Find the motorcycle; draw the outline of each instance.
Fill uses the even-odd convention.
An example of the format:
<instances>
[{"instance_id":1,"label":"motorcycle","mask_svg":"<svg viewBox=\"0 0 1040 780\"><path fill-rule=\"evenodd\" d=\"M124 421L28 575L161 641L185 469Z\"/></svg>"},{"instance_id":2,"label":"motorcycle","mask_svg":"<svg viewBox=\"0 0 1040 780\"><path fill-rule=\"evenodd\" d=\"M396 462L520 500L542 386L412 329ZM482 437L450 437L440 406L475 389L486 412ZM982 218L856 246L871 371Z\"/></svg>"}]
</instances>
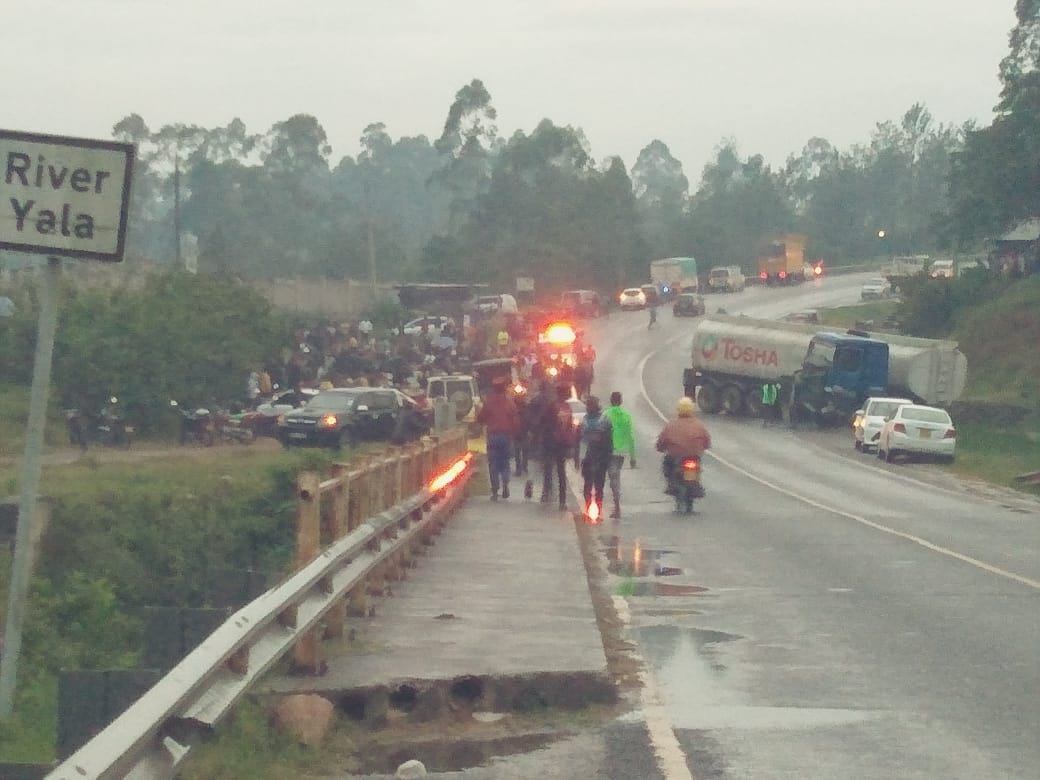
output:
<instances>
[{"instance_id":1,"label":"motorcycle","mask_svg":"<svg viewBox=\"0 0 1040 780\"><path fill-rule=\"evenodd\" d=\"M701 459L698 455L681 459L672 459L667 476L667 492L675 499L675 512L679 514L693 514L693 499L703 497L705 493L701 480Z\"/></svg>"},{"instance_id":2,"label":"motorcycle","mask_svg":"<svg viewBox=\"0 0 1040 780\"><path fill-rule=\"evenodd\" d=\"M197 444L208 447L213 445L214 441L215 426L213 416L208 409L200 407L193 410L184 408L175 400L170 400L170 406L176 410L180 416L179 444Z\"/></svg>"},{"instance_id":3,"label":"motorcycle","mask_svg":"<svg viewBox=\"0 0 1040 780\"><path fill-rule=\"evenodd\" d=\"M237 412L233 413L227 410L217 409L212 418L215 437L223 441L245 444L251 444L256 438L256 431L253 426L254 415L248 412Z\"/></svg>"},{"instance_id":4,"label":"motorcycle","mask_svg":"<svg viewBox=\"0 0 1040 780\"><path fill-rule=\"evenodd\" d=\"M117 408L118 398L113 395L96 416L89 415L76 408L65 409L66 429L70 443L79 447L83 451L87 451L90 440L107 447L129 448L135 431L134 426L128 424Z\"/></svg>"}]
</instances>

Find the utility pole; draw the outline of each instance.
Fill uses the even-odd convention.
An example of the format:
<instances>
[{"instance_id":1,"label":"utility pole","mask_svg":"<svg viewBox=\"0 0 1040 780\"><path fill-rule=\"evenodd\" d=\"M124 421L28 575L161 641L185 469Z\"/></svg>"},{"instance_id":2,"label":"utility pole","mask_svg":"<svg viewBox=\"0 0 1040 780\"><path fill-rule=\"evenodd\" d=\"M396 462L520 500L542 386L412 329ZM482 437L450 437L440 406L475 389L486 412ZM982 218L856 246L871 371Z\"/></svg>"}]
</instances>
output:
<instances>
[{"instance_id":1,"label":"utility pole","mask_svg":"<svg viewBox=\"0 0 1040 780\"><path fill-rule=\"evenodd\" d=\"M22 642L22 631L32 563L33 527L36 516L53 349L57 324L57 302L61 269L61 258L49 255L42 277L41 299L28 420L17 522L14 559L12 567L4 632L4 645L0 668L0 718L9 718L13 711L17 681L17 668Z\"/></svg>"},{"instance_id":2,"label":"utility pole","mask_svg":"<svg viewBox=\"0 0 1040 780\"><path fill-rule=\"evenodd\" d=\"M180 183L179 160L179 144L175 149L174 195L174 220L175 242L175 253L177 266L178 270L184 270L183 264L181 242L180 207Z\"/></svg>"},{"instance_id":3,"label":"utility pole","mask_svg":"<svg viewBox=\"0 0 1040 780\"><path fill-rule=\"evenodd\" d=\"M370 214L367 220L367 245L370 276L370 280L372 288L373 301L375 301L378 293L377 288L376 254L375 247L373 221Z\"/></svg>"}]
</instances>

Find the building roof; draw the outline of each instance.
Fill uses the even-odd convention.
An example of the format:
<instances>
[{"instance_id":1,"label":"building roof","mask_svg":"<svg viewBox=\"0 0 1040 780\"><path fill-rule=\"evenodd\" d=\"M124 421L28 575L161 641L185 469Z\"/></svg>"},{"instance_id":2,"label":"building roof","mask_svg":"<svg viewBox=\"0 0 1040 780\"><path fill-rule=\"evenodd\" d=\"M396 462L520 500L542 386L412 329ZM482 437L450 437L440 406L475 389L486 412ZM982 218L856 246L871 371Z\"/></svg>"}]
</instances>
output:
<instances>
[{"instance_id":1,"label":"building roof","mask_svg":"<svg viewBox=\"0 0 1040 780\"><path fill-rule=\"evenodd\" d=\"M1017 242L1026 241L1024 242L1040 240L1040 217L1036 217L1019 222L1012 230L998 239L1000 241Z\"/></svg>"}]
</instances>

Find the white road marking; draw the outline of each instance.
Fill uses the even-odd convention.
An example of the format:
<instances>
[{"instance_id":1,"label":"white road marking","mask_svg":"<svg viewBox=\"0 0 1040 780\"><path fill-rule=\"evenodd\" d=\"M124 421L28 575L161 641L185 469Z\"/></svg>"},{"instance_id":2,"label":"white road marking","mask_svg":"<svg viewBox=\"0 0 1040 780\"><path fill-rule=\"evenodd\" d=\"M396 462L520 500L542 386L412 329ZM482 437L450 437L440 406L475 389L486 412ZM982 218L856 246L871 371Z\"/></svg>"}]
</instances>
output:
<instances>
[{"instance_id":1,"label":"white road marking","mask_svg":"<svg viewBox=\"0 0 1040 780\"><path fill-rule=\"evenodd\" d=\"M911 542L932 551L963 562L985 571L1019 583L1040 591L1040 581L1014 573L936 544L920 537L871 521L864 517L829 506L769 481L752 473L712 451L707 451L705 454L734 471L780 493L814 507L849 519L868 527ZM645 364L657 351L645 355L637 368L641 394L651 408L664 422L669 419L653 402L650 398L643 380Z\"/></svg>"},{"instance_id":2,"label":"white road marking","mask_svg":"<svg viewBox=\"0 0 1040 780\"><path fill-rule=\"evenodd\" d=\"M679 743L666 705L657 686L650 668L643 659L636 654L642 670L640 676L641 681L640 700L644 721L647 726L651 744L657 759L658 766L667 780L695 780L686 763L686 756ZM625 628L626 633L630 632L631 618L627 600L620 596L613 596L614 607Z\"/></svg>"}]
</instances>

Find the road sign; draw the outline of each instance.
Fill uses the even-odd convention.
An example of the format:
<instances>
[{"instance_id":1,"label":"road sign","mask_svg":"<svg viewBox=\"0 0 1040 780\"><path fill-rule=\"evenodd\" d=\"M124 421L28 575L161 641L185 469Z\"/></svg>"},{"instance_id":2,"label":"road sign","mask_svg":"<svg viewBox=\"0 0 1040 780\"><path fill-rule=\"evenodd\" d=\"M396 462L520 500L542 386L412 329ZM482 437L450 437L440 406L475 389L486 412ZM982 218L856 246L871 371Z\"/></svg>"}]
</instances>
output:
<instances>
[{"instance_id":1,"label":"road sign","mask_svg":"<svg viewBox=\"0 0 1040 780\"><path fill-rule=\"evenodd\" d=\"M134 145L116 142L0 130L0 249L117 262L123 259Z\"/></svg>"}]
</instances>

